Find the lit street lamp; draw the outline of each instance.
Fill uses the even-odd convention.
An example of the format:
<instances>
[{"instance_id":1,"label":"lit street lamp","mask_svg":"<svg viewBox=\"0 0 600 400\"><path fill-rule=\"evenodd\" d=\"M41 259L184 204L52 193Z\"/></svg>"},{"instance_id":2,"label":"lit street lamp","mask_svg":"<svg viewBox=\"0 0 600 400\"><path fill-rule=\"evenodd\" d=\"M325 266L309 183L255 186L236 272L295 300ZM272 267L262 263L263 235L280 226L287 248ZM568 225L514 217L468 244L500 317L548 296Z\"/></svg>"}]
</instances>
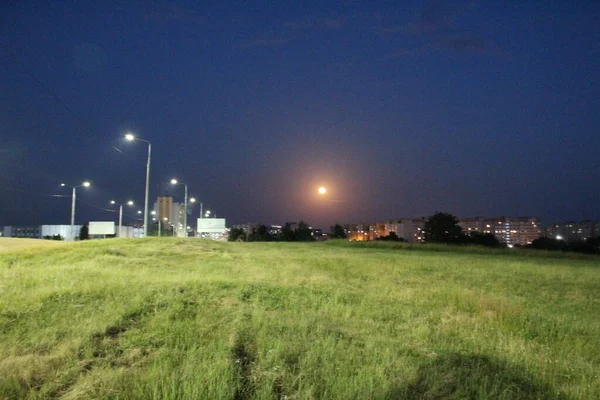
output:
<instances>
[{"instance_id":1,"label":"lit street lamp","mask_svg":"<svg viewBox=\"0 0 600 400\"><path fill-rule=\"evenodd\" d=\"M158 237L161 237L161 226L163 223L163 222L159 220L158 223ZM166 218L165 216L163 219L165 222L165 224L168 220L167 216Z\"/></svg>"},{"instance_id":2,"label":"lit street lamp","mask_svg":"<svg viewBox=\"0 0 600 400\"><path fill-rule=\"evenodd\" d=\"M145 196L144 217L144 237L147 237L148 231L148 212L149 190L150 164L151 164L151 143L148 141L137 137L130 133L125 134L125 139L129 141L139 141L144 142L148 144L148 152L146 174Z\"/></svg>"},{"instance_id":3,"label":"lit street lamp","mask_svg":"<svg viewBox=\"0 0 600 400\"><path fill-rule=\"evenodd\" d=\"M118 236L119 238L122 237L122 222L123 208L123 204L119 204L119 227ZM133 201L130 200L125 203L126 205L131 206L134 204ZM113 199L112 201L111 199L110 204L114 205L117 204Z\"/></svg>"},{"instance_id":4,"label":"lit street lamp","mask_svg":"<svg viewBox=\"0 0 600 400\"><path fill-rule=\"evenodd\" d=\"M64 183L59 184L63 187L68 187L72 188L72 195L71 216L71 233L73 236L73 240L75 237L73 230L74 231L75 212L76 192L76 188L79 187L88 187L92 184L88 181L83 181L82 184L74 186L68 185Z\"/></svg>"},{"instance_id":5,"label":"lit street lamp","mask_svg":"<svg viewBox=\"0 0 600 400\"><path fill-rule=\"evenodd\" d=\"M184 231L184 236L187 237L187 217L188 195L188 188L186 183L179 181L176 179L172 179L171 182L172 185L180 184L184 186L184 219L183 223ZM195 202L195 198L191 198L190 200L192 203Z\"/></svg>"}]
</instances>

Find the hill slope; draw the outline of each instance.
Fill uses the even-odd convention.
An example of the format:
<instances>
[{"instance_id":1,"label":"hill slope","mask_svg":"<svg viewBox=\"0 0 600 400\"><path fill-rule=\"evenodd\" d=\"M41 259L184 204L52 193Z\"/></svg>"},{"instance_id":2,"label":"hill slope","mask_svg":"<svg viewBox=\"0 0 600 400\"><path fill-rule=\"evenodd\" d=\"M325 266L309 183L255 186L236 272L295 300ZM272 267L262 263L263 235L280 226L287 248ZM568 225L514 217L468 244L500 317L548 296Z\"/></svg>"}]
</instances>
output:
<instances>
[{"instance_id":1,"label":"hill slope","mask_svg":"<svg viewBox=\"0 0 600 400\"><path fill-rule=\"evenodd\" d=\"M214 399L323 398L349 399L478 398L503 399L600 398L600 259L588 257L545 257L479 250L473 252L429 251L425 247L353 246L346 243L216 243L211 241L149 238L140 240L106 240L0 254L0 398L108 398Z\"/></svg>"}]
</instances>

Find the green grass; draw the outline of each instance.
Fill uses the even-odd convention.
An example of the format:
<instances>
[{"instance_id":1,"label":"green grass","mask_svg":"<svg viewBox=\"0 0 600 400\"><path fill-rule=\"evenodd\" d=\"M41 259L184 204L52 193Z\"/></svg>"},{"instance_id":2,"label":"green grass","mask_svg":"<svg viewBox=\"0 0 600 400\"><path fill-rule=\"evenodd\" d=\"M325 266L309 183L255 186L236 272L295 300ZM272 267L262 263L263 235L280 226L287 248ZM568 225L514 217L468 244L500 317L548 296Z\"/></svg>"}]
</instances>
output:
<instances>
[{"instance_id":1,"label":"green grass","mask_svg":"<svg viewBox=\"0 0 600 400\"><path fill-rule=\"evenodd\" d=\"M0 237L0 252L20 250L35 247L54 247L64 245L68 243L62 241L46 240L33 239L19 238L12 238Z\"/></svg>"},{"instance_id":2,"label":"green grass","mask_svg":"<svg viewBox=\"0 0 600 400\"><path fill-rule=\"evenodd\" d=\"M600 399L600 257L435 246L417 246L382 243L217 243L212 241L150 238L139 240L104 240L0 253L0 398L65 399L570 399Z\"/></svg>"}]
</instances>

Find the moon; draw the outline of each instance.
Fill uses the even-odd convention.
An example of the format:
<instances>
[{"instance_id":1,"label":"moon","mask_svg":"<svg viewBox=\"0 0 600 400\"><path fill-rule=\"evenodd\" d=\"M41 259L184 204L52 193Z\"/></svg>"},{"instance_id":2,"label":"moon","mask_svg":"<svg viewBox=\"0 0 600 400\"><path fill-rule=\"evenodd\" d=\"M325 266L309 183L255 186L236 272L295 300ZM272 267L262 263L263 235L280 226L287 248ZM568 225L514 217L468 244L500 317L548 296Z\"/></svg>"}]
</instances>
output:
<instances>
[{"instance_id":1,"label":"moon","mask_svg":"<svg viewBox=\"0 0 600 400\"><path fill-rule=\"evenodd\" d=\"M320 187L318 190L318 193L322 195L324 195L327 191L328 190L324 187Z\"/></svg>"}]
</instances>

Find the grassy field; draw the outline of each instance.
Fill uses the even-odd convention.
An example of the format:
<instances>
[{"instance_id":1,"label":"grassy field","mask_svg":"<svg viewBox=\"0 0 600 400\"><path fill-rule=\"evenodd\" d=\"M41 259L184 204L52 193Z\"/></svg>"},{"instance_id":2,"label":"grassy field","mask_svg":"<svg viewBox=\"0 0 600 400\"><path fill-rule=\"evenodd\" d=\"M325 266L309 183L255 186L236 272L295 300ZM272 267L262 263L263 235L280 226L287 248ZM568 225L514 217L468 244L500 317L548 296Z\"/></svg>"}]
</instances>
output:
<instances>
[{"instance_id":1,"label":"grassy field","mask_svg":"<svg viewBox=\"0 0 600 400\"><path fill-rule=\"evenodd\" d=\"M587 399L600 399L600 258L500 250L338 242L314 243L217 243L212 241L150 238L139 240L104 240L0 253L0 398L63 399Z\"/></svg>"},{"instance_id":2,"label":"grassy field","mask_svg":"<svg viewBox=\"0 0 600 400\"><path fill-rule=\"evenodd\" d=\"M54 247L63 245L67 245L69 244L61 241L42 240L34 239L14 238L10 238L0 237L0 252L9 251L20 250L38 247Z\"/></svg>"}]
</instances>

